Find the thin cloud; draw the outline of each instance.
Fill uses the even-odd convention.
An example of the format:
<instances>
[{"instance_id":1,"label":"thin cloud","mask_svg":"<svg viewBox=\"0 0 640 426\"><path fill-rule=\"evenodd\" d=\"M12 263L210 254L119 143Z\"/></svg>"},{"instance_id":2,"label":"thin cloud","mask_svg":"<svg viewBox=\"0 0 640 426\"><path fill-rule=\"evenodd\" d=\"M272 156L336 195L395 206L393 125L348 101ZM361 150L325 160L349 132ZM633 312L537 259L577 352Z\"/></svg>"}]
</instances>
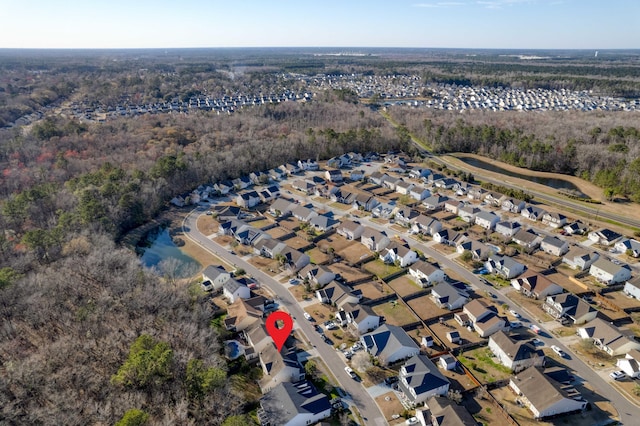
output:
<instances>
[{"instance_id":1,"label":"thin cloud","mask_svg":"<svg viewBox=\"0 0 640 426\"><path fill-rule=\"evenodd\" d=\"M440 8L453 7L462 6L466 4L462 2L434 2L432 3L423 3L413 4L413 7L426 8Z\"/></svg>"},{"instance_id":2,"label":"thin cloud","mask_svg":"<svg viewBox=\"0 0 640 426\"><path fill-rule=\"evenodd\" d=\"M493 9L500 9L505 6L511 6L519 4L532 3L536 3L536 0L491 0L487 1L477 1L476 3L486 8Z\"/></svg>"}]
</instances>

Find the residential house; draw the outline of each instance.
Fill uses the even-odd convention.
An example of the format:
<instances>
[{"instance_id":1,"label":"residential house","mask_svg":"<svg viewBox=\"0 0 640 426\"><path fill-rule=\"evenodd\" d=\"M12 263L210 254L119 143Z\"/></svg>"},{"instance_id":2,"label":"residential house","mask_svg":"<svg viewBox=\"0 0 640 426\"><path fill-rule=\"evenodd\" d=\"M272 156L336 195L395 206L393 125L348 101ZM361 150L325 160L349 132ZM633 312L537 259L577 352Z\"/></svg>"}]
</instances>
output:
<instances>
[{"instance_id":1,"label":"residential house","mask_svg":"<svg viewBox=\"0 0 640 426\"><path fill-rule=\"evenodd\" d=\"M543 373L538 367L532 366L511 377L509 386L518 396L518 400L522 402L533 414L534 419L538 420L567 413L580 412L586 408L587 402L575 388L564 385L552 379Z\"/></svg>"},{"instance_id":2,"label":"residential house","mask_svg":"<svg viewBox=\"0 0 640 426\"><path fill-rule=\"evenodd\" d=\"M490 247L483 243L476 240L465 240L457 244L456 248L457 252L461 254L468 250L472 255L472 259L479 261L483 261L495 253L495 248Z\"/></svg>"},{"instance_id":3,"label":"residential house","mask_svg":"<svg viewBox=\"0 0 640 426\"><path fill-rule=\"evenodd\" d=\"M443 189L451 189L458 184L458 181L452 178L445 177L434 181L433 184L435 187Z\"/></svg>"},{"instance_id":4,"label":"residential house","mask_svg":"<svg viewBox=\"0 0 640 426\"><path fill-rule=\"evenodd\" d=\"M472 188L468 191L467 196L470 200L483 200L488 192L486 190L478 186Z\"/></svg>"},{"instance_id":5,"label":"residential house","mask_svg":"<svg viewBox=\"0 0 640 426\"><path fill-rule=\"evenodd\" d=\"M343 176L341 170L337 169L332 169L325 171L325 177L327 181L334 183L339 183L343 182Z\"/></svg>"},{"instance_id":6,"label":"residential house","mask_svg":"<svg viewBox=\"0 0 640 426\"><path fill-rule=\"evenodd\" d=\"M268 174L264 172L260 171L256 171L258 172L251 172L249 175L249 179L251 180L252 184L257 185L264 184L268 183L270 179Z\"/></svg>"},{"instance_id":7,"label":"residential house","mask_svg":"<svg viewBox=\"0 0 640 426\"><path fill-rule=\"evenodd\" d=\"M495 231L500 234L506 237L511 238L521 229L521 223L513 221L501 221L496 224Z\"/></svg>"},{"instance_id":8,"label":"residential house","mask_svg":"<svg viewBox=\"0 0 640 426\"><path fill-rule=\"evenodd\" d=\"M511 284L515 289L528 297L534 298L540 300L546 299L547 296L559 294L563 292L563 288L550 280L547 277L536 272L530 272L526 274L511 280Z\"/></svg>"},{"instance_id":9,"label":"residential house","mask_svg":"<svg viewBox=\"0 0 640 426\"><path fill-rule=\"evenodd\" d=\"M456 192L454 193L459 196L465 196L471 188L470 184L466 182L458 182L457 184L453 186L452 190Z\"/></svg>"},{"instance_id":10,"label":"residential house","mask_svg":"<svg viewBox=\"0 0 640 426\"><path fill-rule=\"evenodd\" d=\"M343 305L343 309L346 315L347 323L356 329L359 335L365 334L374 330L380 326L381 320L380 316L375 313L370 306L357 304L347 303Z\"/></svg>"},{"instance_id":11,"label":"residential house","mask_svg":"<svg viewBox=\"0 0 640 426\"><path fill-rule=\"evenodd\" d=\"M260 296L248 299L238 299L227 308L227 315L224 320L226 329L239 332L252 328L261 323L264 313L264 297ZM257 303L262 305L254 306ZM253 303L252 299L256 299Z\"/></svg>"},{"instance_id":12,"label":"residential house","mask_svg":"<svg viewBox=\"0 0 640 426\"><path fill-rule=\"evenodd\" d=\"M463 203L456 199L450 198L444 203L443 208L444 211L451 213L458 216L458 212L459 208L464 207L464 203Z\"/></svg>"},{"instance_id":13,"label":"residential house","mask_svg":"<svg viewBox=\"0 0 640 426\"><path fill-rule=\"evenodd\" d=\"M230 181L222 181L224 182L219 182L214 184L214 189L222 195L227 195L233 188L233 183Z\"/></svg>"},{"instance_id":14,"label":"residential house","mask_svg":"<svg viewBox=\"0 0 640 426\"><path fill-rule=\"evenodd\" d=\"M310 220L319 215L314 210L305 206L299 205L292 210L292 215L297 219L303 222L309 222Z\"/></svg>"},{"instance_id":15,"label":"residential house","mask_svg":"<svg viewBox=\"0 0 640 426\"><path fill-rule=\"evenodd\" d=\"M281 170L277 168L276 168L269 170L267 173L270 179L274 181L278 181L286 177L286 173L285 173Z\"/></svg>"},{"instance_id":16,"label":"residential house","mask_svg":"<svg viewBox=\"0 0 640 426\"><path fill-rule=\"evenodd\" d=\"M529 229L521 229L515 233L512 238L512 241L521 246L525 250L531 252L537 248L542 240L542 237L538 236L535 232Z\"/></svg>"},{"instance_id":17,"label":"residential house","mask_svg":"<svg viewBox=\"0 0 640 426\"><path fill-rule=\"evenodd\" d=\"M335 278L335 274L331 270L324 266L312 264L308 264L299 271L298 272L298 277L303 280L308 280L311 284L316 286L323 287L331 282Z\"/></svg>"},{"instance_id":18,"label":"residential house","mask_svg":"<svg viewBox=\"0 0 640 426\"><path fill-rule=\"evenodd\" d=\"M394 362L409 358L420 353L420 349L414 341L401 327L388 324L383 324L375 330L369 333L363 335L360 339L367 352L378 358L381 364L385 366Z\"/></svg>"},{"instance_id":19,"label":"residential house","mask_svg":"<svg viewBox=\"0 0 640 426\"><path fill-rule=\"evenodd\" d=\"M543 305L543 309L554 318L561 321L566 321L577 325L585 323L596 318L598 311L589 304L571 293L563 293L556 295L548 296Z\"/></svg>"},{"instance_id":20,"label":"residential house","mask_svg":"<svg viewBox=\"0 0 640 426\"><path fill-rule=\"evenodd\" d=\"M401 179L393 176L387 175L386 174L380 179L381 181L381 186L385 187L392 191L395 191L396 185L399 182L403 180Z\"/></svg>"},{"instance_id":21,"label":"residential house","mask_svg":"<svg viewBox=\"0 0 640 426\"><path fill-rule=\"evenodd\" d=\"M625 374L631 378L636 379L640 378L640 351L636 349L631 349L624 357L617 360L616 367L623 371Z\"/></svg>"},{"instance_id":22,"label":"residential house","mask_svg":"<svg viewBox=\"0 0 640 426\"><path fill-rule=\"evenodd\" d=\"M494 229L496 224L500 221L500 217L492 212L485 211L481 211L476 214L475 223L485 229L490 230Z\"/></svg>"},{"instance_id":23,"label":"residential house","mask_svg":"<svg viewBox=\"0 0 640 426\"><path fill-rule=\"evenodd\" d=\"M299 160L298 162L298 166L301 170L306 171L315 171L319 170L319 164L317 161L310 159L306 159L308 160Z\"/></svg>"},{"instance_id":24,"label":"residential house","mask_svg":"<svg viewBox=\"0 0 640 426\"><path fill-rule=\"evenodd\" d=\"M501 206L502 202L502 200L506 197L498 193L492 192L487 192L484 197L483 201L488 204L495 207Z\"/></svg>"},{"instance_id":25,"label":"residential house","mask_svg":"<svg viewBox=\"0 0 640 426\"><path fill-rule=\"evenodd\" d=\"M365 228L361 236L361 243L370 250L375 252L379 252L389 245L390 239L385 234L370 227L363 227Z\"/></svg>"},{"instance_id":26,"label":"residential house","mask_svg":"<svg viewBox=\"0 0 640 426\"><path fill-rule=\"evenodd\" d=\"M244 176L242 177L231 180L233 185L236 190L242 190L247 188L253 184L248 176Z\"/></svg>"},{"instance_id":27,"label":"residential house","mask_svg":"<svg viewBox=\"0 0 640 426\"><path fill-rule=\"evenodd\" d=\"M279 167L279 168L284 174L289 176L298 173L302 171L301 169L297 164L293 163L286 163L280 166Z\"/></svg>"},{"instance_id":28,"label":"residential house","mask_svg":"<svg viewBox=\"0 0 640 426\"><path fill-rule=\"evenodd\" d=\"M377 203L371 210L372 216L376 218L382 218L387 219L391 217L396 207L387 203Z\"/></svg>"},{"instance_id":29,"label":"residential house","mask_svg":"<svg viewBox=\"0 0 640 426\"><path fill-rule=\"evenodd\" d=\"M547 212L541 208L532 205L528 205L521 211L521 215L525 218L532 221L536 221L541 220L542 216Z\"/></svg>"},{"instance_id":30,"label":"residential house","mask_svg":"<svg viewBox=\"0 0 640 426\"><path fill-rule=\"evenodd\" d=\"M380 251L380 259L384 262L390 264L398 262L400 267L406 267L416 262L418 258L417 253L412 250L408 247L400 244L396 242L392 242Z\"/></svg>"},{"instance_id":31,"label":"residential house","mask_svg":"<svg viewBox=\"0 0 640 426\"><path fill-rule=\"evenodd\" d=\"M332 217L327 215L318 215L314 217L309 221L310 226L311 226L318 231L322 232L326 232L339 226L340 222Z\"/></svg>"},{"instance_id":32,"label":"residential house","mask_svg":"<svg viewBox=\"0 0 640 426\"><path fill-rule=\"evenodd\" d=\"M626 295L630 297L633 297L639 300L640 300L640 276L637 276L636 278L629 280L626 282L623 290Z\"/></svg>"},{"instance_id":33,"label":"residential house","mask_svg":"<svg viewBox=\"0 0 640 426\"><path fill-rule=\"evenodd\" d=\"M260 407L257 411L259 421L262 426L305 426L317 423L331 416L332 408L328 397L323 393L318 392L310 382L305 381L295 384L286 382L278 385L263 395L260 400Z\"/></svg>"},{"instance_id":34,"label":"residential house","mask_svg":"<svg viewBox=\"0 0 640 426\"><path fill-rule=\"evenodd\" d=\"M440 268L432 264L421 260L419 260L409 267L409 274L414 277L417 283L424 287L429 287L445 281L446 275Z\"/></svg>"},{"instance_id":35,"label":"residential house","mask_svg":"<svg viewBox=\"0 0 640 426\"><path fill-rule=\"evenodd\" d=\"M447 282L442 282L432 288L431 295L435 303L438 307L450 310L455 310L460 308L469 300L469 295L467 291L457 286L455 286Z\"/></svg>"},{"instance_id":36,"label":"residential house","mask_svg":"<svg viewBox=\"0 0 640 426\"><path fill-rule=\"evenodd\" d=\"M483 315L483 316L473 323L473 328L480 336L484 338L488 337L501 330L507 330L509 327L509 321L505 318L500 316L496 313L489 310L487 315Z\"/></svg>"},{"instance_id":37,"label":"residential house","mask_svg":"<svg viewBox=\"0 0 640 426\"><path fill-rule=\"evenodd\" d=\"M514 199L516 198L507 197L501 200L501 209L505 211L518 214L525 208L526 203L522 200Z\"/></svg>"},{"instance_id":38,"label":"residential house","mask_svg":"<svg viewBox=\"0 0 640 426\"><path fill-rule=\"evenodd\" d=\"M239 193L236 198L236 203L240 206L246 208L252 208L262 203L262 201L259 194L255 190L249 191Z\"/></svg>"},{"instance_id":39,"label":"residential house","mask_svg":"<svg viewBox=\"0 0 640 426\"><path fill-rule=\"evenodd\" d=\"M441 373L436 365L425 355L414 355L403 364L399 372L398 388L412 405L417 405L436 395L446 395L449 389L449 380Z\"/></svg>"},{"instance_id":40,"label":"residential house","mask_svg":"<svg viewBox=\"0 0 640 426\"><path fill-rule=\"evenodd\" d=\"M463 313L466 314L468 320L470 324L472 324L484 318L484 317L497 314L497 309L493 305L489 305L480 299L474 299L464 305L463 309Z\"/></svg>"},{"instance_id":41,"label":"residential house","mask_svg":"<svg viewBox=\"0 0 640 426\"><path fill-rule=\"evenodd\" d=\"M245 285L232 278L224 283L222 287L223 289L223 295L228 299L230 303L234 303L237 299L249 299L251 296L251 292L249 288Z\"/></svg>"},{"instance_id":42,"label":"residential house","mask_svg":"<svg viewBox=\"0 0 640 426\"><path fill-rule=\"evenodd\" d=\"M559 213L551 212L545 212L542 217L542 223L551 227L556 228L560 228L566 225L567 220L566 216Z\"/></svg>"},{"instance_id":43,"label":"residential house","mask_svg":"<svg viewBox=\"0 0 640 426\"><path fill-rule=\"evenodd\" d=\"M503 331L499 331L489 337L489 342L488 346L500 364L504 365L512 371L516 373L532 366L543 367L545 358L544 353L541 349L537 349L529 340L513 340Z\"/></svg>"},{"instance_id":44,"label":"residential house","mask_svg":"<svg viewBox=\"0 0 640 426\"><path fill-rule=\"evenodd\" d=\"M583 235L587 232L588 228L586 225L581 222L577 221L570 224L564 226L563 229L567 234L572 235Z\"/></svg>"},{"instance_id":45,"label":"residential house","mask_svg":"<svg viewBox=\"0 0 640 426\"><path fill-rule=\"evenodd\" d=\"M433 234L433 239L436 243L447 245L456 246L467 240L467 233L459 233L448 228L439 230Z\"/></svg>"},{"instance_id":46,"label":"residential house","mask_svg":"<svg viewBox=\"0 0 640 426\"><path fill-rule=\"evenodd\" d=\"M293 189L300 191L306 194L313 194L317 185L316 184L305 179L298 179L293 181L291 185Z\"/></svg>"},{"instance_id":47,"label":"residential house","mask_svg":"<svg viewBox=\"0 0 640 426\"><path fill-rule=\"evenodd\" d=\"M356 240L360 238L364 231L364 226L357 222L349 220L345 220L336 228L336 232L344 237L348 240Z\"/></svg>"},{"instance_id":48,"label":"residential house","mask_svg":"<svg viewBox=\"0 0 640 426\"><path fill-rule=\"evenodd\" d=\"M445 196L437 194L434 194L429 197L423 200L422 205L428 210L439 210L443 208L444 204L449 198Z\"/></svg>"},{"instance_id":49,"label":"residential house","mask_svg":"<svg viewBox=\"0 0 640 426\"><path fill-rule=\"evenodd\" d=\"M347 304L358 304L362 298L362 293L358 290L353 290L349 287L336 281L333 281L325 287L316 291L316 297L323 303L337 306L338 308L342 308Z\"/></svg>"},{"instance_id":50,"label":"residential house","mask_svg":"<svg viewBox=\"0 0 640 426\"><path fill-rule=\"evenodd\" d=\"M426 188L422 186L418 185L414 185L409 191L409 196L414 199L418 201L422 201L431 196L431 192Z\"/></svg>"},{"instance_id":51,"label":"residential house","mask_svg":"<svg viewBox=\"0 0 640 426\"><path fill-rule=\"evenodd\" d=\"M433 236L434 234L442 229L442 224L437 220L428 216L421 214L413 220L412 231L414 233L419 233L425 235L429 235Z\"/></svg>"},{"instance_id":52,"label":"residential house","mask_svg":"<svg viewBox=\"0 0 640 426\"><path fill-rule=\"evenodd\" d=\"M569 243L563 239L553 236L547 236L540 242L540 249L545 252L552 255L557 256L561 256L569 251Z\"/></svg>"},{"instance_id":53,"label":"residential house","mask_svg":"<svg viewBox=\"0 0 640 426\"><path fill-rule=\"evenodd\" d=\"M380 205L380 202L373 196L366 193L357 193L351 202L352 206L357 209L362 210L369 212L373 210L376 206Z\"/></svg>"},{"instance_id":54,"label":"residential house","mask_svg":"<svg viewBox=\"0 0 640 426\"><path fill-rule=\"evenodd\" d=\"M255 359L268 345L273 344L273 340L267 331L263 323L259 322L252 327L245 329L243 333L250 347L245 348L245 357L248 359Z\"/></svg>"},{"instance_id":55,"label":"residential house","mask_svg":"<svg viewBox=\"0 0 640 426\"><path fill-rule=\"evenodd\" d=\"M212 215L220 222L224 222L233 219L240 219L244 214L241 208L237 206L227 205L217 205L211 207Z\"/></svg>"},{"instance_id":56,"label":"residential house","mask_svg":"<svg viewBox=\"0 0 640 426\"><path fill-rule=\"evenodd\" d=\"M576 269L581 271L588 270L591 266L600 256L598 252L579 246L572 246L568 252L563 256L562 262L570 266L571 268Z\"/></svg>"},{"instance_id":57,"label":"residential house","mask_svg":"<svg viewBox=\"0 0 640 426\"><path fill-rule=\"evenodd\" d=\"M601 282L607 285L613 285L623 283L631 278L631 269L627 264L621 265L613 262L605 258L601 257L592 264L589 270L589 274Z\"/></svg>"},{"instance_id":58,"label":"residential house","mask_svg":"<svg viewBox=\"0 0 640 426\"><path fill-rule=\"evenodd\" d=\"M634 338L634 334L631 330L627 330L624 334L617 327L601 318L596 317L578 329L577 334L583 339L592 339L596 347L612 356L617 356L625 354L632 350L640 351L640 343Z\"/></svg>"},{"instance_id":59,"label":"residential house","mask_svg":"<svg viewBox=\"0 0 640 426\"><path fill-rule=\"evenodd\" d=\"M618 241L615 245L615 249L622 253L627 253L634 257L640 257L640 241L633 239L623 238Z\"/></svg>"},{"instance_id":60,"label":"residential house","mask_svg":"<svg viewBox=\"0 0 640 426\"><path fill-rule=\"evenodd\" d=\"M284 266L292 272L295 272L302 268L310 263L310 257L307 255L299 251L288 246L284 247L277 255L282 256L283 260Z\"/></svg>"},{"instance_id":61,"label":"residential house","mask_svg":"<svg viewBox=\"0 0 640 426\"><path fill-rule=\"evenodd\" d=\"M415 186L415 184L411 182L400 179L396 182L395 187L395 191L400 194L403 195L408 195L410 190Z\"/></svg>"},{"instance_id":62,"label":"residential house","mask_svg":"<svg viewBox=\"0 0 640 426\"><path fill-rule=\"evenodd\" d=\"M264 393L281 383L288 382L295 383L305 379L305 371L298 361L296 350L284 348L281 354L272 341L259 353L259 359L263 372L263 376L259 382L261 388Z\"/></svg>"},{"instance_id":63,"label":"residential house","mask_svg":"<svg viewBox=\"0 0 640 426\"><path fill-rule=\"evenodd\" d=\"M476 215L482 211L473 205L467 204L458 209L457 213L460 218L464 221L468 223L475 223Z\"/></svg>"},{"instance_id":64,"label":"residential house","mask_svg":"<svg viewBox=\"0 0 640 426\"><path fill-rule=\"evenodd\" d=\"M609 229L603 228L603 229L591 231L588 235L588 238L595 243L603 245L608 246L614 245L623 235Z\"/></svg>"},{"instance_id":65,"label":"residential house","mask_svg":"<svg viewBox=\"0 0 640 426\"><path fill-rule=\"evenodd\" d=\"M261 256L273 259L282 251L288 246L279 240L275 239L263 239L255 245L255 251Z\"/></svg>"},{"instance_id":66,"label":"residential house","mask_svg":"<svg viewBox=\"0 0 640 426\"><path fill-rule=\"evenodd\" d=\"M414 167L409 173L409 177L415 179L419 179L425 177L425 178L429 176L432 173L430 169L422 168L418 167Z\"/></svg>"},{"instance_id":67,"label":"residential house","mask_svg":"<svg viewBox=\"0 0 640 426\"><path fill-rule=\"evenodd\" d=\"M413 222L421 214L416 210L412 209L409 207L399 207L395 214L395 221L402 226L409 227Z\"/></svg>"},{"instance_id":68,"label":"residential house","mask_svg":"<svg viewBox=\"0 0 640 426\"><path fill-rule=\"evenodd\" d=\"M213 290L221 290L224 283L231 279L231 274L225 270L222 266L216 265L208 265L205 269L202 274L203 282L209 281L213 286Z\"/></svg>"},{"instance_id":69,"label":"residential house","mask_svg":"<svg viewBox=\"0 0 640 426\"><path fill-rule=\"evenodd\" d=\"M276 217L285 217L290 215L292 210L296 208L297 204L283 198L279 198L272 202L269 208L269 213Z\"/></svg>"},{"instance_id":70,"label":"residential house","mask_svg":"<svg viewBox=\"0 0 640 426\"><path fill-rule=\"evenodd\" d=\"M370 182L376 184L374 185L382 186L382 182L384 177L388 175L379 171L374 171L376 172L371 173L368 178Z\"/></svg>"},{"instance_id":71,"label":"residential house","mask_svg":"<svg viewBox=\"0 0 640 426\"><path fill-rule=\"evenodd\" d=\"M426 401L426 409L416 409L416 417L422 426L445 426L449 425L462 426L475 426L478 422L463 405L459 405L444 397L435 396Z\"/></svg>"},{"instance_id":72,"label":"residential house","mask_svg":"<svg viewBox=\"0 0 640 426\"><path fill-rule=\"evenodd\" d=\"M349 172L349 177L350 181L355 182L359 181L364 180L365 176L365 171L360 169L354 169Z\"/></svg>"}]
</instances>

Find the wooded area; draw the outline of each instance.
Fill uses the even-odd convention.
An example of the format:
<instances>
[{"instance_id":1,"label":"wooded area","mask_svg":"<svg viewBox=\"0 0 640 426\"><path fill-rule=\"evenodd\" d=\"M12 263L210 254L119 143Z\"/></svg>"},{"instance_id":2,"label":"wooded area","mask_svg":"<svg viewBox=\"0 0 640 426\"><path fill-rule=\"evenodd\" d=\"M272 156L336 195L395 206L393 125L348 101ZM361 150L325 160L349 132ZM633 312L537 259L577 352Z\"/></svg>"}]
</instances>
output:
<instances>
[{"instance_id":1,"label":"wooded area","mask_svg":"<svg viewBox=\"0 0 640 426\"><path fill-rule=\"evenodd\" d=\"M635 113L553 113L479 112L467 114L394 106L387 112L402 126L397 130L373 107L361 103L350 88L318 90L310 101L270 103L223 114L207 111L127 116L99 122L63 115L58 108L78 105L102 107L178 99L184 101L201 94L216 96L309 90L305 79L284 78L286 73L335 75L358 72L364 76L421 75L426 81L448 82L459 77L473 83L581 87L629 94L638 89L637 57L616 68L614 61L594 65L589 58L565 66L513 63L493 53L483 58L487 64L477 67L460 52L439 51L432 56L406 51L389 56L337 57L315 56L287 50L268 52L250 49L222 51L117 52L0 52L0 230L0 419L9 424L134 424L143 420L158 424L246 424L252 421L246 414L255 408L255 397L247 394L247 374L233 374L222 357L218 334L210 324L213 312L200 296L198 286L178 285L142 269L135 253L117 247L117 241L130 230L157 216L171 198L201 185L262 171L299 159L325 159L351 151L359 152L401 150L414 155L410 134L425 140L437 152L472 152L533 169L575 174L592 180L613 195L624 195L640 202L640 134ZM24 115L31 115L26 124L12 126Z\"/></svg>"}]
</instances>

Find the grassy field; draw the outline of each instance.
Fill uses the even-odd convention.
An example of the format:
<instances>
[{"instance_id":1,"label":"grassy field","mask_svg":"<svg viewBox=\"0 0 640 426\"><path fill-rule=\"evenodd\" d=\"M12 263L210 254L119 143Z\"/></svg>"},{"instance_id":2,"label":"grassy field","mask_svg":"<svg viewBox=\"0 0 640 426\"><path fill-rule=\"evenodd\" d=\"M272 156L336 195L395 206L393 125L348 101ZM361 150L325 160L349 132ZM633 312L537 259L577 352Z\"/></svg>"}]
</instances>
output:
<instances>
[{"instance_id":1,"label":"grassy field","mask_svg":"<svg viewBox=\"0 0 640 426\"><path fill-rule=\"evenodd\" d=\"M407 307L400 303L392 300L391 302L386 302L372 307L373 311L377 314L385 317L387 323L393 325L400 326L412 323L419 320Z\"/></svg>"},{"instance_id":2,"label":"grassy field","mask_svg":"<svg viewBox=\"0 0 640 426\"><path fill-rule=\"evenodd\" d=\"M472 373L477 379L484 383L488 383L509 378L511 375L511 370L503 365L497 363L493 360L491 351L487 347L482 347L466 352L458 358Z\"/></svg>"},{"instance_id":3,"label":"grassy field","mask_svg":"<svg viewBox=\"0 0 640 426\"><path fill-rule=\"evenodd\" d=\"M381 259L376 259L376 260L369 262L364 265L365 270L366 270L382 279L388 276L396 273L402 270L402 268L389 264L385 264Z\"/></svg>"}]
</instances>

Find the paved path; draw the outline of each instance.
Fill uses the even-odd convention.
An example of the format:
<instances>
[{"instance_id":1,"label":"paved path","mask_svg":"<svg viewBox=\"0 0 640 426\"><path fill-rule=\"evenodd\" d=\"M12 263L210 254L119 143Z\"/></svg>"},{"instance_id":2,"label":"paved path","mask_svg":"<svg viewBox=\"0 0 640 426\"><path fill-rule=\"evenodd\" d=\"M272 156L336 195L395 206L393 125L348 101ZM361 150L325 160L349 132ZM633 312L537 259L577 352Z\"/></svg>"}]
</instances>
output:
<instances>
[{"instance_id":1,"label":"paved path","mask_svg":"<svg viewBox=\"0 0 640 426\"><path fill-rule=\"evenodd\" d=\"M294 329L301 331L316 349L318 356L322 359L338 382L349 396L346 400L353 403L360 413L366 425L385 426L387 423L374 400L360 383L353 380L343 369L346 365L335 349L324 342L309 321L304 320L303 310L288 290L279 282L243 259L231 254L224 248L200 232L197 228L197 217L207 210L207 206L200 206L191 212L183 221L183 231L186 236L221 259L230 264L235 264L243 269L263 285L269 288L278 299L279 303L294 317Z\"/></svg>"}]
</instances>

